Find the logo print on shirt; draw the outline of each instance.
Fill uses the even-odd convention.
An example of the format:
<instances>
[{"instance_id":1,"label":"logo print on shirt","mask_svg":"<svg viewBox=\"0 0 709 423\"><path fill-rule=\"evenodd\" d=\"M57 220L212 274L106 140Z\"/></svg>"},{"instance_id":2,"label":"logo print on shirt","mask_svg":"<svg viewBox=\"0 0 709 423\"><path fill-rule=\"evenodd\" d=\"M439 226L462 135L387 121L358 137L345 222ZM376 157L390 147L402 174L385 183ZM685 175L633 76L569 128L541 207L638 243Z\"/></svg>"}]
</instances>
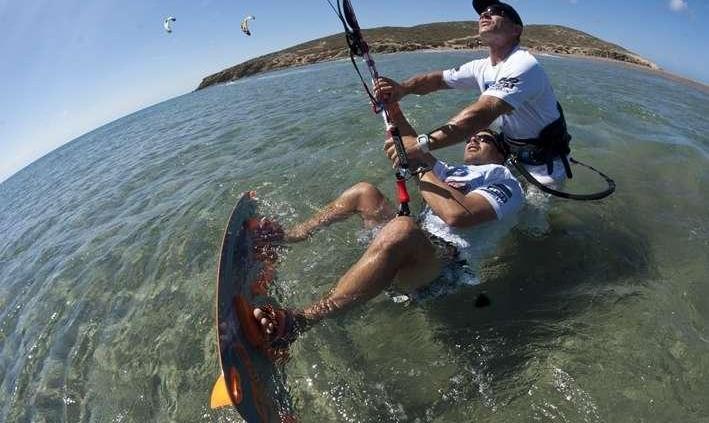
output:
<instances>
[{"instance_id":1,"label":"logo print on shirt","mask_svg":"<svg viewBox=\"0 0 709 423\"><path fill-rule=\"evenodd\" d=\"M500 80L493 83L485 89L489 88L506 91L508 92L513 90L519 82L519 78L509 78L505 77L500 79Z\"/></svg>"},{"instance_id":2,"label":"logo print on shirt","mask_svg":"<svg viewBox=\"0 0 709 423\"><path fill-rule=\"evenodd\" d=\"M470 173L466 166L465 168L461 166L455 168L450 172L449 172L448 176L462 177L466 176Z\"/></svg>"},{"instance_id":3,"label":"logo print on shirt","mask_svg":"<svg viewBox=\"0 0 709 423\"><path fill-rule=\"evenodd\" d=\"M512 193L511 189L503 184L492 184L488 186L480 189L492 195L495 199L499 205L503 205L512 197Z\"/></svg>"}]
</instances>

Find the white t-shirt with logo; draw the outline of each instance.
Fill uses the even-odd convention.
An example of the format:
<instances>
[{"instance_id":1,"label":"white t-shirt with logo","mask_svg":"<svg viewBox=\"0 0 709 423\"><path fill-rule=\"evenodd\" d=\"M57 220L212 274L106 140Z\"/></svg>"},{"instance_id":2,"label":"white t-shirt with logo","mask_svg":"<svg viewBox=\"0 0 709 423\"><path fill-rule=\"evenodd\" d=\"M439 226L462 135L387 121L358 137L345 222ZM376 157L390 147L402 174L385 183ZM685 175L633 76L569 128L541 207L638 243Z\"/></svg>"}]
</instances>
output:
<instances>
[{"instance_id":1,"label":"white t-shirt with logo","mask_svg":"<svg viewBox=\"0 0 709 423\"><path fill-rule=\"evenodd\" d=\"M439 160L433 168L433 172L440 180L457 189L464 194L475 193L480 195L488 201L495 211L498 220L513 221L510 217L514 215L523 205L525 197L521 186L517 180L505 166L496 164L480 165L465 165L451 166ZM422 228L456 246L463 255L474 245L482 246L478 238L477 242L470 228L457 228L449 226L437 215L430 208L426 207L421 214L420 219ZM510 225L498 232L505 233ZM499 223L494 225L500 227Z\"/></svg>"},{"instance_id":2,"label":"white t-shirt with logo","mask_svg":"<svg viewBox=\"0 0 709 423\"><path fill-rule=\"evenodd\" d=\"M502 116L502 131L508 136L515 139L526 139L538 137L540 131L559 117L556 98L547 75L533 56L528 52L517 47L506 59L493 66L490 57L471 61L459 67L443 71L443 79L450 88L478 88L482 95L490 95L505 101L514 109L511 113Z\"/></svg>"},{"instance_id":3,"label":"white t-shirt with logo","mask_svg":"<svg viewBox=\"0 0 709 423\"><path fill-rule=\"evenodd\" d=\"M501 99L511 106L514 110L508 114L500 116L492 126L496 126L509 137L515 139L526 139L537 138L541 130L560 117L557 107L557 100L547 75L535 58L528 52L517 47L505 59L493 66L489 57L471 61L459 67L443 71L443 79L450 88L479 89L482 95L488 95ZM553 175L547 175L546 166L525 166L536 178L561 180L566 177L560 160L555 160Z\"/></svg>"}]
</instances>

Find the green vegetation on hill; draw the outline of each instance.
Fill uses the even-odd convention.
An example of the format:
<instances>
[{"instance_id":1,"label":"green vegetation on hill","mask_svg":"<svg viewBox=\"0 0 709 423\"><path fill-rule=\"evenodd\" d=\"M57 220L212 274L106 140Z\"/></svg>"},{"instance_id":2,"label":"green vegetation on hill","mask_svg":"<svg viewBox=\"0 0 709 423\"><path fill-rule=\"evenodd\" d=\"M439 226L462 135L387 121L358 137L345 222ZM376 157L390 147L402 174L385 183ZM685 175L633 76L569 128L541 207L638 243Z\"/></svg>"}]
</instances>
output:
<instances>
[{"instance_id":1,"label":"green vegetation on hill","mask_svg":"<svg viewBox=\"0 0 709 423\"><path fill-rule=\"evenodd\" d=\"M476 49L485 47L478 35L478 21L459 21L434 23L407 27L382 27L363 30L363 34L373 53L388 53L429 49ZM204 78L199 85L197 90L216 84L223 83L260 73L294 66L298 66L348 57L348 51L343 34L339 33L304 43L279 51L252 59ZM617 45L609 43L585 33L562 26L552 25L527 25L524 29L521 45L533 51L560 54L569 54L604 58L631 63L652 68L658 68L654 64Z\"/></svg>"}]
</instances>

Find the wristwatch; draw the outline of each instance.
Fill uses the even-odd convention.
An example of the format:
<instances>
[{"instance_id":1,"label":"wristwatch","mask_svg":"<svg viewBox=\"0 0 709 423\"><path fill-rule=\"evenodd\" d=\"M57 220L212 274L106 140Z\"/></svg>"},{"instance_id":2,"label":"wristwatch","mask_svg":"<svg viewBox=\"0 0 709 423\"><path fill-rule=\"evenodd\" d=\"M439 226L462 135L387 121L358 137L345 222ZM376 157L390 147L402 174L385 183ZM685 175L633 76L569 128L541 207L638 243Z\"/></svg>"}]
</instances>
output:
<instances>
[{"instance_id":1,"label":"wristwatch","mask_svg":"<svg viewBox=\"0 0 709 423\"><path fill-rule=\"evenodd\" d=\"M422 134L417 137L417 142L420 147L420 150L425 153L429 153L430 151L430 138L428 134Z\"/></svg>"}]
</instances>

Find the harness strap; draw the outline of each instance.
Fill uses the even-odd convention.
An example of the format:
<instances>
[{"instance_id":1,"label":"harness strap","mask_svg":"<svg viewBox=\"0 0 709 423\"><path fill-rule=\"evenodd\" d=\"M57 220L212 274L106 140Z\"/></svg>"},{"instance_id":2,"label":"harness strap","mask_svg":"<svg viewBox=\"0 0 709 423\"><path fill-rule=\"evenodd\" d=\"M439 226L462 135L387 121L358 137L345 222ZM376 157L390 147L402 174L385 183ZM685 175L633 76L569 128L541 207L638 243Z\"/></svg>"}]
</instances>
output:
<instances>
[{"instance_id":1,"label":"harness strap","mask_svg":"<svg viewBox=\"0 0 709 423\"><path fill-rule=\"evenodd\" d=\"M570 165L566 155L561 155L560 157L565 170L566 175L569 179L573 178L573 174L572 174ZM547 170L550 175L553 171L553 164L550 160L547 164Z\"/></svg>"},{"instance_id":2,"label":"harness strap","mask_svg":"<svg viewBox=\"0 0 709 423\"><path fill-rule=\"evenodd\" d=\"M615 190L616 185L614 181L602 172L596 169L591 166L571 158L568 161L564 159L565 167L569 166L569 162L583 166L595 172L605 179L606 183L608 184L608 188L599 192L587 194L579 194L560 191L550 188L541 183L528 172L522 163L518 159L514 153L509 160L526 180L544 192L562 198L581 201L599 200L612 194Z\"/></svg>"},{"instance_id":3,"label":"harness strap","mask_svg":"<svg viewBox=\"0 0 709 423\"><path fill-rule=\"evenodd\" d=\"M521 162L533 165L537 165L546 164L549 176L553 173L553 162L557 156L561 159L567 178L573 178L570 166L566 157L570 152L569 144L572 136L568 133L562 106L557 101L557 109L559 113L559 117L541 130L538 137L527 139L515 139L505 135L505 141L509 144L518 147L515 152Z\"/></svg>"}]
</instances>

